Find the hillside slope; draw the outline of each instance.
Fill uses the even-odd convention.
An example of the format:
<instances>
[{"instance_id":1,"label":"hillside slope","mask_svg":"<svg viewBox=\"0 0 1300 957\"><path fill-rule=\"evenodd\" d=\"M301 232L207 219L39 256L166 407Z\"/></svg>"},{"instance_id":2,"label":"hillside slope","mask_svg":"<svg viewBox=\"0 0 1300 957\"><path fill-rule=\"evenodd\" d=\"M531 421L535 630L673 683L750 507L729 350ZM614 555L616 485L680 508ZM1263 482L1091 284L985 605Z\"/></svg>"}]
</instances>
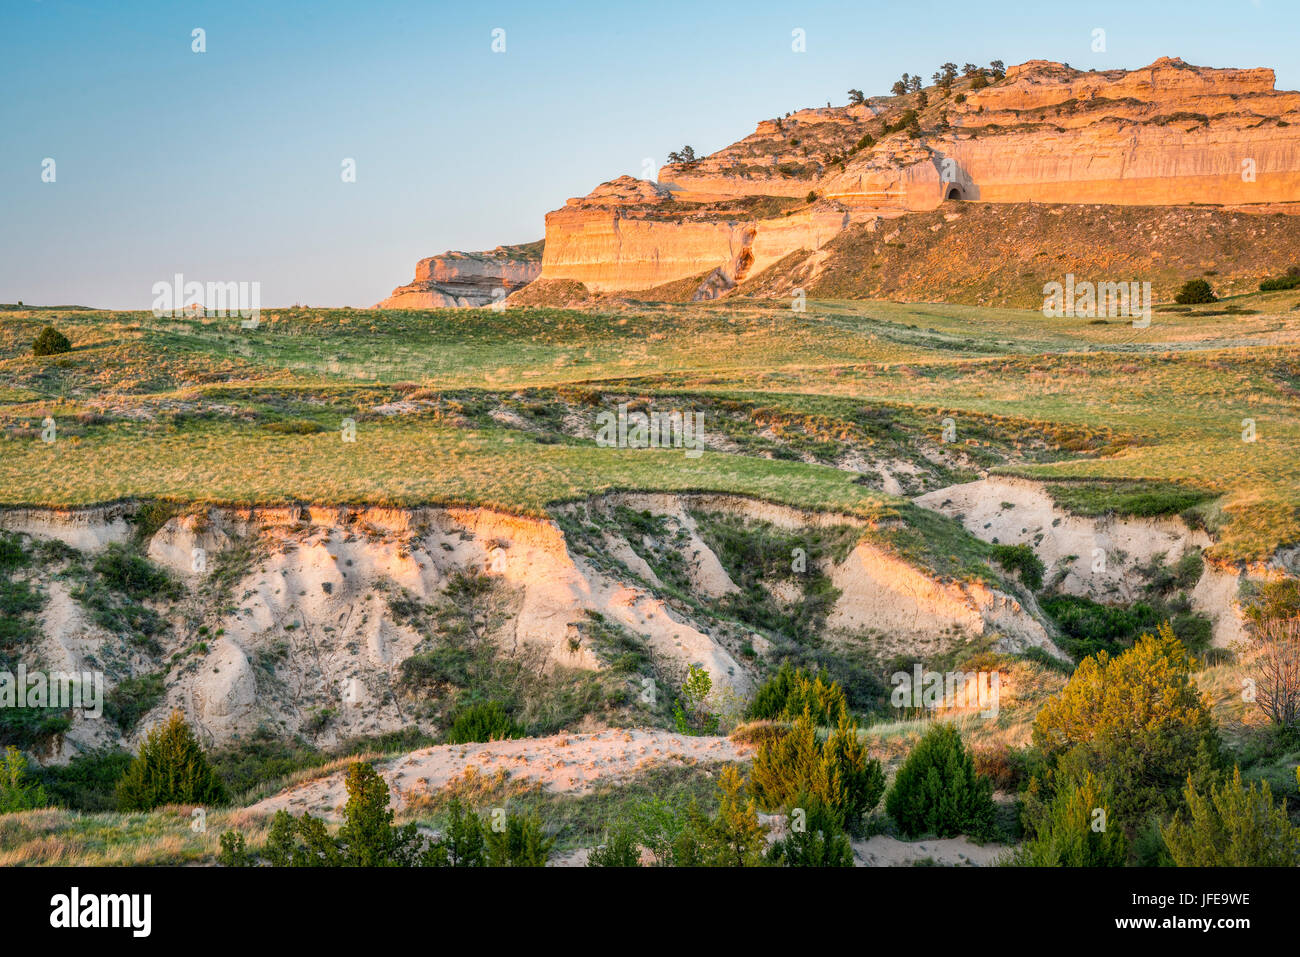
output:
<instances>
[{"instance_id":1,"label":"hillside slope","mask_svg":"<svg viewBox=\"0 0 1300 957\"><path fill-rule=\"evenodd\" d=\"M1216 209L1188 207L948 203L938 210L849 227L818 251L799 249L740 287L739 293L761 296L786 296L799 287L815 298L880 299L1042 308L1044 285L1074 275L1077 281L1106 282L1150 281L1156 301L1169 301L1186 279L1205 276L1219 296L1255 291L1263 275L1283 272L1300 260L1300 216L1260 215Z\"/></svg>"}]
</instances>

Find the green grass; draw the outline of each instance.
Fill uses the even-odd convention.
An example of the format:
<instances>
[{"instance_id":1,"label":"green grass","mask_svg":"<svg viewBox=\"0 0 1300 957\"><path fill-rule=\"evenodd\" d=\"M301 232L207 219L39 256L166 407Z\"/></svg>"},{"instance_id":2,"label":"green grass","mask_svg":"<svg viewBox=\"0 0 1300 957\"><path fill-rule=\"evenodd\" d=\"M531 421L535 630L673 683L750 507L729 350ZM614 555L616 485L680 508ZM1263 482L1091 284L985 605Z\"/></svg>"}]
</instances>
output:
<instances>
[{"instance_id":1,"label":"green grass","mask_svg":"<svg viewBox=\"0 0 1300 957\"><path fill-rule=\"evenodd\" d=\"M506 806L511 814L537 815L545 830L556 837L555 853L601 844L609 829L628 819L634 810L653 800L661 800L680 812L694 800L703 812L711 814L717 808L717 765L707 766L665 762L650 765L626 780L599 780L589 790L579 793L558 793L535 787L523 787L506 782L496 788L478 792L470 801L476 807ZM441 823L441 813L418 812L408 817L430 827ZM437 797L438 804L444 804L450 795L445 792Z\"/></svg>"},{"instance_id":2,"label":"green grass","mask_svg":"<svg viewBox=\"0 0 1300 957\"><path fill-rule=\"evenodd\" d=\"M131 733L141 718L161 701L165 693L165 672L157 672L123 679L105 697L104 712L125 735Z\"/></svg>"},{"instance_id":3,"label":"green grass","mask_svg":"<svg viewBox=\"0 0 1300 957\"><path fill-rule=\"evenodd\" d=\"M719 603L722 609L748 625L784 634L800 644L817 644L825 621L840 593L822 567L824 561L841 562L864 535L861 529L848 526L809 530L787 531L766 522L750 521L734 516L692 511L692 516L703 538L741 592L723 597ZM773 580L792 584L800 597L796 602L778 602L767 586Z\"/></svg>"},{"instance_id":4,"label":"green grass","mask_svg":"<svg viewBox=\"0 0 1300 957\"><path fill-rule=\"evenodd\" d=\"M1233 297L1233 315L1161 311L1149 329L1078 319L1047 320L1033 311L944 305L814 301L800 314L781 301L613 305L590 311L555 309L389 311L284 309L267 311L256 331L216 319L157 320L141 313L12 311L0 325L0 505L78 505L123 499L237 503L338 502L480 504L539 515L557 503L618 489L731 492L872 518L913 517L834 467L844 451L911 462L925 473L926 488L970 475L929 455L947 417L956 423L959 451L977 466L1048 480L1079 511L1147 515L1197 510L1218 539L1210 554L1219 559L1260 559L1300 536L1300 314L1295 290ZM670 451L601 449L565 431L565 415L579 409L589 415L621 395L656 407L701 408L709 431L731 444L694 460ZM53 317L74 343L73 353L43 358L30 356L31 338ZM40 442L40 423L47 414L57 420L59 440ZM356 443L344 443L340 429L347 417L356 420ZM493 411L515 414L524 425L493 418ZM1255 441L1242 441L1246 419L1253 421Z\"/></svg>"},{"instance_id":5,"label":"green grass","mask_svg":"<svg viewBox=\"0 0 1300 957\"><path fill-rule=\"evenodd\" d=\"M172 808L147 813L83 812L48 809L0 816L0 866L150 866L194 864L214 861L221 826L227 819L226 813L208 813L208 832L198 834L192 830L189 809Z\"/></svg>"},{"instance_id":6,"label":"green grass","mask_svg":"<svg viewBox=\"0 0 1300 957\"><path fill-rule=\"evenodd\" d=\"M357 427L356 442L343 442L340 434L282 435L205 422L177 429L158 429L126 424L110 426L75 444L13 443L5 452L2 492L7 504L71 506L140 498L230 504L268 504L306 501L332 503L480 505L539 515L550 504L618 490L649 489L740 493L805 507L873 515L886 505L884 497L852 483L852 476L832 468L707 452L693 460L677 450L598 448L594 445L541 444L511 429L462 430L416 421Z\"/></svg>"},{"instance_id":7,"label":"green grass","mask_svg":"<svg viewBox=\"0 0 1300 957\"><path fill-rule=\"evenodd\" d=\"M235 827L245 833L251 845L263 842L271 818L254 817L238 810L207 809L205 832L194 831L189 808L163 808L152 812L127 814L110 811L74 811L54 808L0 816L0 866L60 865L65 866L158 866L215 863L220 832ZM556 853L597 845L608 827L625 818L631 810L657 797L680 809L695 800L706 814L716 809L716 767L669 763L650 765L627 780L598 782L591 790L578 794L558 793L486 779L474 793L462 795L475 809L506 805L511 813L537 814L547 832L556 836ZM401 817L431 826L440 825L449 791L438 792L432 805Z\"/></svg>"},{"instance_id":8,"label":"green grass","mask_svg":"<svg viewBox=\"0 0 1300 957\"><path fill-rule=\"evenodd\" d=\"M83 811L110 811L116 808L115 786L134 759L134 755L126 751L106 750L77 755L65 765L49 765L34 772L45 789L52 805L61 808Z\"/></svg>"},{"instance_id":9,"label":"green grass","mask_svg":"<svg viewBox=\"0 0 1300 957\"><path fill-rule=\"evenodd\" d=\"M1045 487L1057 505L1077 514L1089 516L1115 515L1150 517L1178 514L1212 499L1214 494L1171 483L1117 481L1109 482L1052 483Z\"/></svg>"}]
</instances>

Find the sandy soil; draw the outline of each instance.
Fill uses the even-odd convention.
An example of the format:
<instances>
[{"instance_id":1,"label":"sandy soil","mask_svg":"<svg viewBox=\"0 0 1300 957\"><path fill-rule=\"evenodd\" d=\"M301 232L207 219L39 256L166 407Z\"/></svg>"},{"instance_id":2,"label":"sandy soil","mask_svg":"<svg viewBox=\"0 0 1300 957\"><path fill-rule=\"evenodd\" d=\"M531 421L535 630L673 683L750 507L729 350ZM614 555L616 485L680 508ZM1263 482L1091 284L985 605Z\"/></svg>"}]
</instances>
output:
<instances>
[{"instance_id":1,"label":"sandy soil","mask_svg":"<svg viewBox=\"0 0 1300 957\"><path fill-rule=\"evenodd\" d=\"M720 736L691 737L663 731L611 730L589 734L570 734L463 745L441 745L415 751L377 766L393 794L391 805L399 811L406 805L408 796L415 797L442 787L472 767L487 777L506 770L513 781L535 782L552 791L578 793L588 789L599 780L624 779L649 765L669 761L710 764L743 760L750 750ZM346 798L343 770L322 778L297 785L253 805L251 812L270 813L283 809L337 819Z\"/></svg>"},{"instance_id":2,"label":"sandy soil","mask_svg":"<svg viewBox=\"0 0 1300 957\"><path fill-rule=\"evenodd\" d=\"M1178 517L1142 518L1076 516L1057 506L1040 483L1012 477L991 476L982 480L943 488L915 498L915 503L959 519L972 534L987 541L1030 545L1046 567L1045 582L1060 578L1060 590L1106 603L1131 602L1141 597L1142 576L1139 567L1161 557L1170 565L1192 548L1207 548L1212 542L1204 531L1191 529ZM1190 597L1194 609L1210 616L1214 623L1213 644L1226 647L1244 635L1236 594L1240 576L1238 570L1208 566Z\"/></svg>"},{"instance_id":3,"label":"sandy soil","mask_svg":"<svg viewBox=\"0 0 1300 957\"><path fill-rule=\"evenodd\" d=\"M1135 599L1142 579L1133 573L1136 567L1162 555L1171 563L1192 547L1207 547L1212 543L1204 532L1191 530L1177 518L1097 518L1073 515L1056 505L1041 484L1016 478L998 476L937 490L914 499L917 504L959 518L971 533L985 540L1010 544L1029 543L1048 567L1047 579L1060 568L1066 571L1062 586L1065 591L1106 601Z\"/></svg>"},{"instance_id":4,"label":"sandy soil","mask_svg":"<svg viewBox=\"0 0 1300 957\"><path fill-rule=\"evenodd\" d=\"M883 835L878 835L866 840L853 842L854 865L858 867L874 867L917 866L918 861L926 861L938 866L970 867L995 866L999 858L1010 850L1010 846L999 844L978 845L963 837L909 842ZM547 866L560 867L585 867L591 849L580 848L553 855ZM653 859L643 854L642 866L652 865Z\"/></svg>"},{"instance_id":5,"label":"sandy soil","mask_svg":"<svg viewBox=\"0 0 1300 957\"><path fill-rule=\"evenodd\" d=\"M1008 845L996 844L977 845L964 837L925 840L909 842L883 835L877 835L867 840L854 843L853 848L858 866L914 866L918 861L929 860L940 866L993 866L999 857L1009 850Z\"/></svg>"}]
</instances>

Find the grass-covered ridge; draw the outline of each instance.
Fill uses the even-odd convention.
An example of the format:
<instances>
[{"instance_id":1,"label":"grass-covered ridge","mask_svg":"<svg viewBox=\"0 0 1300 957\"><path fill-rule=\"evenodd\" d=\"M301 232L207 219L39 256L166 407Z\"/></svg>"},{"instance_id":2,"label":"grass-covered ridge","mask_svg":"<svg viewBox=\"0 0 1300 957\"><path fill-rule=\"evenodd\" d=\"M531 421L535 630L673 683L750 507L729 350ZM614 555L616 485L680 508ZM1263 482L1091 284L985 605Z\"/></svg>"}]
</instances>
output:
<instances>
[{"instance_id":1,"label":"grass-covered ridge","mask_svg":"<svg viewBox=\"0 0 1300 957\"><path fill-rule=\"evenodd\" d=\"M593 310L549 309L390 311L292 308L266 311L256 330L225 319L156 319L146 313L16 309L0 323L0 504L70 506L124 499L266 503L480 504L539 515L560 502L615 490L713 491L877 518L899 517L897 499L991 468L1049 481L1066 507L1083 512L1153 515L1198 511L1216 536L1215 558L1261 558L1300 537L1300 292L1280 291L1235 298L1233 314L1160 310L1149 329L1083 319L1044 319L1040 312L926 304L811 302L803 313L780 301L671 304L608 302ZM702 411L710 449L696 459L677 450L596 448L592 435L594 417L626 401L632 409ZM72 352L35 358L31 340L48 324L69 336ZM42 441L47 416L57 425L54 443ZM891 482L880 477L888 463L902 463ZM355 422L355 443L342 439L346 422ZM955 429L955 443L942 441L947 419Z\"/></svg>"}]
</instances>

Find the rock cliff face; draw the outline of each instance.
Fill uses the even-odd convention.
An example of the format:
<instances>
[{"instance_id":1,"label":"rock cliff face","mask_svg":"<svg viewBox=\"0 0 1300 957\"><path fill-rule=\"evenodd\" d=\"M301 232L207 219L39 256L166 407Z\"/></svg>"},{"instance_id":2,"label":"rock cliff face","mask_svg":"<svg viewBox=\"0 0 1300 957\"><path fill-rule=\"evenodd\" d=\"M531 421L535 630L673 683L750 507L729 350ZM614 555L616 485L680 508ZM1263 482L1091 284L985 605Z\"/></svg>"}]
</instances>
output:
<instances>
[{"instance_id":1,"label":"rock cliff face","mask_svg":"<svg viewBox=\"0 0 1300 957\"><path fill-rule=\"evenodd\" d=\"M1083 73L1040 60L1009 69L1005 83L970 93L958 130L932 144L943 156L953 158L963 198L994 202L1023 201L1135 205L1212 204L1253 204L1300 201L1300 131L1292 127L1300 118L1300 94L1275 92L1272 70L1206 70L1167 57L1142 70ZM991 125L999 127L995 136L975 135Z\"/></svg>"},{"instance_id":2,"label":"rock cliff face","mask_svg":"<svg viewBox=\"0 0 1300 957\"><path fill-rule=\"evenodd\" d=\"M817 249L851 222L849 212L838 203L807 203L783 197L757 196L689 204L673 198L669 189L625 176L599 187L591 196L575 200L546 216L548 240L543 259L542 278L549 280L574 280L595 292L642 290L701 273L713 273L707 282L731 288L752 273L768 268L793 249Z\"/></svg>"},{"instance_id":3,"label":"rock cliff face","mask_svg":"<svg viewBox=\"0 0 1300 957\"><path fill-rule=\"evenodd\" d=\"M380 309L421 309L447 307L482 306L502 299L537 278L541 270L542 240L531 243L501 247L485 252L462 252L452 251L418 261L413 282L393 290L392 295L375 306Z\"/></svg>"},{"instance_id":4,"label":"rock cliff face","mask_svg":"<svg viewBox=\"0 0 1300 957\"><path fill-rule=\"evenodd\" d=\"M847 227L936 208L948 198L979 202L1132 205L1228 205L1271 212L1300 210L1300 93L1275 91L1271 69L1207 69L1164 57L1139 71L1083 72L1049 61L1029 61L982 88L974 78L959 79L947 93L936 86L905 96L875 98L847 107L807 110L759 123L753 135L690 164L665 166L654 184L623 176L547 215L541 278L584 284L592 292L635 291L707 274L699 296L720 295L796 251L814 254Z\"/></svg>"}]
</instances>

